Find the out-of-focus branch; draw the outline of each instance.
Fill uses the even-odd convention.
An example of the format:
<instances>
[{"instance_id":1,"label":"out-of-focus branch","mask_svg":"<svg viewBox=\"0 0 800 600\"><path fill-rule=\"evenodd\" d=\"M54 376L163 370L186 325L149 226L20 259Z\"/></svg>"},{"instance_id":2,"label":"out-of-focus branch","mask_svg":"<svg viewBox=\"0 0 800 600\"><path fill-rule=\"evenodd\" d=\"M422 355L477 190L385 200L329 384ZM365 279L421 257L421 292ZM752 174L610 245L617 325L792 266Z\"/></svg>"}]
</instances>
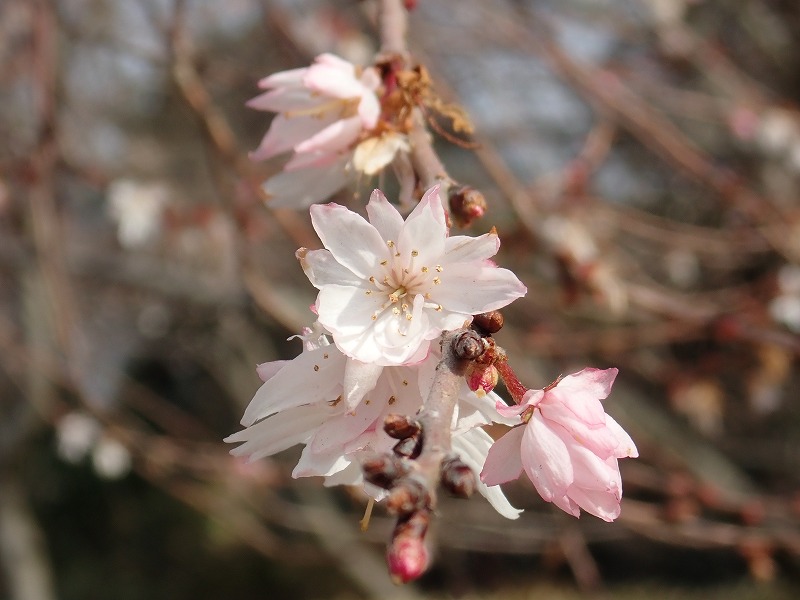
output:
<instances>
[{"instance_id":1,"label":"out-of-focus branch","mask_svg":"<svg viewBox=\"0 0 800 600\"><path fill-rule=\"evenodd\" d=\"M9 590L9 600L56 600L52 571L43 541L43 536L34 516L25 501L23 491L17 482L7 473L0 475L0 561Z\"/></svg>"}]
</instances>

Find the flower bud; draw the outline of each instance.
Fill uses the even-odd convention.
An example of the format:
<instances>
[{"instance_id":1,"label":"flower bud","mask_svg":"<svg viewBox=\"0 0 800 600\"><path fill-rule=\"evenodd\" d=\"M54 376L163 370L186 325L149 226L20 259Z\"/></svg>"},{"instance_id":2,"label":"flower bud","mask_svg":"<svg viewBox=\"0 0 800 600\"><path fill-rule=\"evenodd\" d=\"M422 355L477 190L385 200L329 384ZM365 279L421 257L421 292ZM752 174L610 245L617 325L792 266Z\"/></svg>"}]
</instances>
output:
<instances>
[{"instance_id":1,"label":"flower bud","mask_svg":"<svg viewBox=\"0 0 800 600\"><path fill-rule=\"evenodd\" d=\"M455 224L461 227L467 227L474 221L484 216L487 209L487 204L485 198L482 193L474 188L467 186L461 186L451 190L449 200L450 214Z\"/></svg>"},{"instance_id":2,"label":"flower bud","mask_svg":"<svg viewBox=\"0 0 800 600\"><path fill-rule=\"evenodd\" d=\"M413 436L418 435L421 429L420 423L416 420L408 416L396 414L389 414L384 420L384 431L391 437L399 440L403 440Z\"/></svg>"},{"instance_id":3,"label":"flower bud","mask_svg":"<svg viewBox=\"0 0 800 600\"><path fill-rule=\"evenodd\" d=\"M387 561L391 577L395 583L406 583L420 577L426 570L430 561L429 553L422 539L403 537L392 542L387 549Z\"/></svg>"},{"instance_id":4,"label":"flower bud","mask_svg":"<svg viewBox=\"0 0 800 600\"><path fill-rule=\"evenodd\" d=\"M422 442L421 435L413 435L398 442L393 448L394 453L399 456L414 459L418 457L422 448Z\"/></svg>"},{"instance_id":5,"label":"flower bud","mask_svg":"<svg viewBox=\"0 0 800 600\"><path fill-rule=\"evenodd\" d=\"M499 373L497 369L494 365L483 366L473 363L467 368L466 379L469 388L473 391L487 393L492 391L496 386L499 380Z\"/></svg>"},{"instance_id":6,"label":"flower bud","mask_svg":"<svg viewBox=\"0 0 800 600\"><path fill-rule=\"evenodd\" d=\"M442 462L441 471L441 480L442 484L449 492L458 497L464 498L468 498L474 493L477 484L475 474L470 467L463 462L460 458L454 456Z\"/></svg>"},{"instance_id":7,"label":"flower bud","mask_svg":"<svg viewBox=\"0 0 800 600\"><path fill-rule=\"evenodd\" d=\"M501 312L496 310L476 315L474 316L472 324L480 333L491 334L498 332L504 326L504 318Z\"/></svg>"},{"instance_id":8,"label":"flower bud","mask_svg":"<svg viewBox=\"0 0 800 600\"><path fill-rule=\"evenodd\" d=\"M415 512L423 509L427 505L429 498L427 491L424 485L415 479L409 478L403 480L392 489L386 501L386 509L390 514L403 515L409 515Z\"/></svg>"},{"instance_id":9,"label":"flower bud","mask_svg":"<svg viewBox=\"0 0 800 600\"><path fill-rule=\"evenodd\" d=\"M367 459L362 462L362 469L365 481L385 489L389 489L399 477L406 474L407 470L397 457L390 455L380 455Z\"/></svg>"},{"instance_id":10,"label":"flower bud","mask_svg":"<svg viewBox=\"0 0 800 600\"><path fill-rule=\"evenodd\" d=\"M481 337L475 331L469 330L460 334L453 342L453 352L457 358L465 360L473 360L482 355L486 348Z\"/></svg>"}]
</instances>

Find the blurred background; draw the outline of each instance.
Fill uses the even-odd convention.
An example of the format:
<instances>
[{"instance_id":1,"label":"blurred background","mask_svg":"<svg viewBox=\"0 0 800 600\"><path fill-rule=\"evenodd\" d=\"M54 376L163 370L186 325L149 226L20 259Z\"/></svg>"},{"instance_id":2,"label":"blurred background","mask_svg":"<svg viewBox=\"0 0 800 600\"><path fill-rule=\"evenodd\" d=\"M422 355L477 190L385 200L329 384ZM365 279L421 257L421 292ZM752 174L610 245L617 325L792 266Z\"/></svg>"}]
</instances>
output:
<instances>
[{"instance_id":1,"label":"blurred background","mask_svg":"<svg viewBox=\"0 0 800 600\"><path fill-rule=\"evenodd\" d=\"M0 597L11 600L336 598L677 598L790 599L800 594L800 106L800 4L791 0L418 0L410 22L409 45L432 74L441 99L462 104L475 122L477 149L441 141L437 146L453 178L482 190L491 208L474 233L497 227L503 244L497 261L516 272L530 292L505 311L506 325L497 337L526 386L538 387L586 365L621 369L607 409L634 436L642 458L621 462L625 492L621 519L611 525L586 516L577 521L541 501L527 480L504 487L513 504L527 510L517 522L499 518L483 499L443 501L432 533L435 567L417 584L397 589L389 580L382 555L393 524L378 507L366 534L357 529L366 501L360 493L289 478L296 451L248 464L231 459L221 438L237 430L242 411L259 385L255 364L297 355L301 344L284 340L309 322L314 293L292 256L297 246L320 247L305 212L273 211L259 199L259 184L282 167L282 159L255 165L246 158L269 126L269 115L244 108L261 76L304 65L325 50L365 65L377 50L374 1L339 0L0 0ZM358 208L376 185L394 190L390 178L362 181L334 199Z\"/></svg>"}]
</instances>

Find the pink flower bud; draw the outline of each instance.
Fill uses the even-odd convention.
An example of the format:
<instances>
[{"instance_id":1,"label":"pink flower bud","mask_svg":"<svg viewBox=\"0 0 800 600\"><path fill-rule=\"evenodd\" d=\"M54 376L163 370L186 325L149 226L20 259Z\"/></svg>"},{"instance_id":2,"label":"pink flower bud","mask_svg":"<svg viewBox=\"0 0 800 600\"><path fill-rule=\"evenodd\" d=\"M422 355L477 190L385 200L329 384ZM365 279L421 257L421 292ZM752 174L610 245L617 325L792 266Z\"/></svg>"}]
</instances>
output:
<instances>
[{"instance_id":1,"label":"pink flower bud","mask_svg":"<svg viewBox=\"0 0 800 600\"><path fill-rule=\"evenodd\" d=\"M469 388L473 391L477 391L481 390L485 393L491 392L495 387L499 380L499 374L497 369L493 364L488 366L473 364L468 369L466 377Z\"/></svg>"},{"instance_id":2,"label":"pink flower bud","mask_svg":"<svg viewBox=\"0 0 800 600\"><path fill-rule=\"evenodd\" d=\"M428 567L430 559L429 553L422 540L417 538L401 537L393 541L387 552L387 561L392 579L397 583L406 583L420 577Z\"/></svg>"}]
</instances>

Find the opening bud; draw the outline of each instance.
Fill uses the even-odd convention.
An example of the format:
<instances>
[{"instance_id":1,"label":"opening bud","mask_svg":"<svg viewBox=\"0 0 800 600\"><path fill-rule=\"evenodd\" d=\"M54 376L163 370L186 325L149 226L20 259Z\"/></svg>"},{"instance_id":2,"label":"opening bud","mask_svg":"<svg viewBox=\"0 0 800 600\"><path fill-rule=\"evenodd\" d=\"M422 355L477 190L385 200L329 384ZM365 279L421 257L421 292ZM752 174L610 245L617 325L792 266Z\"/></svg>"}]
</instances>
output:
<instances>
[{"instance_id":1,"label":"opening bud","mask_svg":"<svg viewBox=\"0 0 800 600\"><path fill-rule=\"evenodd\" d=\"M484 216L487 209L487 204L485 198L481 192L469 186L461 186L451 189L449 198L450 215L456 225L460 227L467 227L476 220Z\"/></svg>"}]
</instances>

